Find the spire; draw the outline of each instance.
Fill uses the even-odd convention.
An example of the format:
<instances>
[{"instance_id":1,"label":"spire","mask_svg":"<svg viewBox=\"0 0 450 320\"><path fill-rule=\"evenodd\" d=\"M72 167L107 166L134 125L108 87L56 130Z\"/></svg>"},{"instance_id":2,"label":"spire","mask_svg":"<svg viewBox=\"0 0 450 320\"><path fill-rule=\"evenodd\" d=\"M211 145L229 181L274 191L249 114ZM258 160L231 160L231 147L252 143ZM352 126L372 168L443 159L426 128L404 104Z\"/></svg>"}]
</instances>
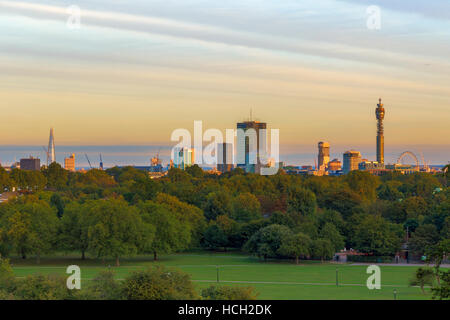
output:
<instances>
[{"instance_id":1,"label":"spire","mask_svg":"<svg viewBox=\"0 0 450 320\"><path fill-rule=\"evenodd\" d=\"M55 147L54 134L54 130L52 127L50 130L50 134L48 148L48 154L47 163L50 164L56 161L55 156Z\"/></svg>"},{"instance_id":2,"label":"spire","mask_svg":"<svg viewBox=\"0 0 450 320\"><path fill-rule=\"evenodd\" d=\"M377 106L381 108L382 106L383 108L382 100L383 99L379 98L379 104Z\"/></svg>"}]
</instances>

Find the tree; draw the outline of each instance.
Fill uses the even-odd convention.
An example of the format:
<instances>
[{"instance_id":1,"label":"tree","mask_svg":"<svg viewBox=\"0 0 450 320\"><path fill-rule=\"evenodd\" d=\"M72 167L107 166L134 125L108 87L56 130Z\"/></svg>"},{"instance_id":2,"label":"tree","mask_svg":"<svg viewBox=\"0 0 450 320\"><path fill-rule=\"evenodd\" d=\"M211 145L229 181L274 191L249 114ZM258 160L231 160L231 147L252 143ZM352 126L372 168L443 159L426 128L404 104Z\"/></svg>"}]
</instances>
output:
<instances>
[{"instance_id":1,"label":"tree","mask_svg":"<svg viewBox=\"0 0 450 320\"><path fill-rule=\"evenodd\" d=\"M299 262L299 257L307 257L311 255L311 239L306 235L302 233L296 234L289 234L282 239L282 243L278 251L279 254L287 256L294 257L297 265Z\"/></svg>"},{"instance_id":2,"label":"tree","mask_svg":"<svg viewBox=\"0 0 450 320\"><path fill-rule=\"evenodd\" d=\"M401 226L387 222L381 216L366 215L359 224L355 226L353 241L355 248L361 252L368 253L381 256L386 255L394 255L400 247L401 241L401 236L403 231Z\"/></svg>"},{"instance_id":3,"label":"tree","mask_svg":"<svg viewBox=\"0 0 450 320\"><path fill-rule=\"evenodd\" d=\"M391 180L381 184L377 189L378 197L379 199L391 201L395 201L403 198L403 193L399 191L399 187L403 186L402 185L401 181Z\"/></svg>"},{"instance_id":4,"label":"tree","mask_svg":"<svg viewBox=\"0 0 450 320\"><path fill-rule=\"evenodd\" d=\"M282 239L290 235L293 232L285 226L277 225L270 225L266 227L261 229L254 234L247 242L244 246L244 250L251 253L264 258L265 261L269 257L274 257L278 255L278 251L282 244Z\"/></svg>"},{"instance_id":5,"label":"tree","mask_svg":"<svg viewBox=\"0 0 450 320\"><path fill-rule=\"evenodd\" d=\"M241 287L219 286L213 285L207 288L206 288L201 291L201 295L204 300L256 300L258 295L253 287Z\"/></svg>"},{"instance_id":6,"label":"tree","mask_svg":"<svg viewBox=\"0 0 450 320\"><path fill-rule=\"evenodd\" d=\"M221 215L217 217L215 221L218 226L223 232L227 238L227 245L231 247L240 247L242 242L241 240L239 224L228 216L229 215Z\"/></svg>"},{"instance_id":7,"label":"tree","mask_svg":"<svg viewBox=\"0 0 450 320\"><path fill-rule=\"evenodd\" d=\"M22 256L25 259L28 253L35 253L39 264L41 254L50 252L55 246L57 238L57 233L59 221L56 214L55 210L49 206L45 201L33 201L24 204L16 205L15 209L9 212L5 228L6 235L10 240L15 248Z\"/></svg>"},{"instance_id":8,"label":"tree","mask_svg":"<svg viewBox=\"0 0 450 320\"><path fill-rule=\"evenodd\" d=\"M294 187L289 190L289 193L287 202L288 208L288 212L301 214L307 216L312 215L316 212L317 204L315 194L311 191L302 187Z\"/></svg>"},{"instance_id":9,"label":"tree","mask_svg":"<svg viewBox=\"0 0 450 320\"><path fill-rule=\"evenodd\" d=\"M15 276L8 259L2 259L0 256L0 292L4 290L7 294L8 293L14 290L16 284L16 280Z\"/></svg>"},{"instance_id":10,"label":"tree","mask_svg":"<svg viewBox=\"0 0 450 320\"><path fill-rule=\"evenodd\" d=\"M32 275L29 275L25 278L19 281L13 295L19 299L28 300L67 300L73 298L73 292L67 288L65 277L58 275L49 275L36 274Z\"/></svg>"},{"instance_id":11,"label":"tree","mask_svg":"<svg viewBox=\"0 0 450 320\"><path fill-rule=\"evenodd\" d=\"M92 224L88 227L89 249L99 257L112 257L116 259L116 265L120 266L120 256L129 256L137 254L141 246L147 246L153 242L153 229L143 222L137 211L134 207L130 207L125 201L112 199L110 200L97 200L89 213L92 217Z\"/></svg>"},{"instance_id":12,"label":"tree","mask_svg":"<svg viewBox=\"0 0 450 320\"><path fill-rule=\"evenodd\" d=\"M17 187L23 191L36 192L43 189L45 186L47 181L44 175L39 171L30 171L22 170L15 168L10 172L11 185Z\"/></svg>"},{"instance_id":13,"label":"tree","mask_svg":"<svg viewBox=\"0 0 450 320\"><path fill-rule=\"evenodd\" d=\"M277 211L276 211L272 213L269 220L270 224L274 224L283 225L289 227L294 225L294 223L291 216L283 212Z\"/></svg>"},{"instance_id":14,"label":"tree","mask_svg":"<svg viewBox=\"0 0 450 320\"><path fill-rule=\"evenodd\" d=\"M129 192L124 195L125 199L132 203L136 203L139 201L152 200L160 190L160 185L153 180L148 177L143 176L137 176L132 181L129 187Z\"/></svg>"},{"instance_id":15,"label":"tree","mask_svg":"<svg viewBox=\"0 0 450 320\"><path fill-rule=\"evenodd\" d=\"M175 269L168 269L163 266L156 267L141 271L133 271L125 280L123 286L124 297L129 300L193 300L198 298L194 285L192 283L188 274Z\"/></svg>"},{"instance_id":16,"label":"tree","mask_svg":"<svg viewBox=\"0 0 450 320\"><path fill-rule=\"evenodd\" d=\"M450 300L450 271L443 271L445 272L440 271L440 276L441 282L438 286L431 289L433 294L433 299L446 300Z\"/></svg>"},{"instance_id":17,"label":"tree","mask_svg":"<svg viewBox=\"0 0 450 320\"><path fill-rule=\"evenodd\" d=\"M239 222L246 222L257 219L261 218L261 206L259 200L253 194L246 192L239 195L233 199L232 204L233 209L231 212L231 217L235 220Z\"/></svg>"},{"instance_id":18,"label":"tree","mask_svg":"<svg viewBox=\"0 0 450 320\"><path fill-rule=\"evenodd\" d=\"M228 243L228 239L224 232L223 231L218 225L214 223L207 228L204 233L202 241L202 245L204 248L211 249L215 250L219 248L224 248L226 247Z\"/></svg>"},{"instance_id":19,"label":"tree","mask_svg":"<svg viewBox=\"0 0 450 320\"><path fill-rule=\"evenodd\" d=\"M114 279L115 275L113 271L108 270L104 270L99 272L91 282L87 290L87 297L91 300L120 300L123 298L123 294L122 287L119 282Z\"/></svg>"},{"instance_id":20,"label":"tree","mask_svg":"<svg viewBox=\"0 0 450 320\"><path fill-rule=\"evenodd\" d=\"M317 239L312 242L312 255L321 259L321 263L325 259L330 259L333 257L334 253L335 252L332 244L329 240L323 239Z\"/></svg>"},{"instance_id":21,"label":"tree","mask_svg":"<svg viewBox=\"0 0 450 320\"><path fill-rule=\"evenodd\" d=\"M336 189L331 189L327 192L325 194L323 198L323 208L334 210L340 213L345 220L350 217L361 204L362 200L361 196L357 193L351 190L348 186L345 185L340 188Z\"/></svg>"},{"instance_id":22,"label":"tree","mask_svg":"<svg viewBox=\"0 0 450 320\"><path fill-rule=\"evenodd\" d=\"M196 178L202 178L204 175L204 171L196 164L193 165L188 167L187 167L185 171L193 177Z\"/></svg>"},{"instance_id":23,"label":"tree","mask_svg":"<svg viewBox=\"0 0 450 320\"><path fill-rule=\"evenodd\" d=\"M330 223L335 226L337 230L341 233L344 231L345 222L340 213L334 210L324 209L326 210L321 211L318 216L318 221L321 228L327 223Z\"/></svg>"},{"instance_id":24,"label":"tree","mask_svg":"<svg viewBox=\"0 0 450 320\"><path fill-rule=\"evenodd\" d=\"M344 176L344 181L349 185L350 189L358 194L362 199L370 201L374 201L377 195L376 190L379 184L379 177L376 176L366 171L353 170Z\"/></svg>"},{"instance_id":25,"label":"tree","mask_svg":"<svg viewBox=\"0 0 450 320\"><path fill-rule=\"evenodd\" d=\"M53 193L50 199L50 203L55 209L56 207L58 217L61 218L64 212L65 204L61 197L58 193Z\"/></svg>"},{"instance_id":26,"label":"tree","mask_svg":"<svg viewBox=\"0 0 450 320\"><path fill-rule=\"evenodd\" d=\"M105 171L97 169L91 169L85 173L79 174L81 175L76 175L77 179L76 179L80 184L87 185L92 185L97 186L101 188L108 188L116 186L117 184L113 176L110 175Z\"/></svg>"},{"instance_id":27,"label":"tree","mask_svg":"<svg viewBox=\"0 0 450 320\"><path fill-rule=\"evenodd\" d=\"M162 193L158 193L155 200L157 203L166 205L177 217L179 221L189 228L191 231L191 243L194 245L199 245L202 234L206 227L206 223L204 215L201 209L195 206L179 200L177 197Z\"/></svg>"},{"instance_id":28,"label":"tree","mask_svg":"<svg viewBox=\"0 0 450 320\"><path fill-rule=\"evenodd\" d=\"M4 192L6 188L6 190L11 190L11 189L13 185L13 181L11 180L9 175L4 168L0 166L0 194Z\"/></svg>"},{"instance_id":29,"label":"tree","mask_svg":"<svg viewBox=\"0 0 450 320\"><path fill-rule=\"evenodd\" d=\"M153 226L155 231L154 240L145 248L144 252L153 252L155 262L159 253L170 253L185 249L190 245L191 239L191 231L190 226L185 224L179 219L178 215L171 210L167 205L155 203L151 201L146 201L145 203L141 203L139 207L143 221Z\"/></svg>"},{"instance_id":30,"label":"tree","mask_svg":"<svg viewBox=\"0 0 450 320\"><path fill-rule=\"evenodd\" d=\"M81 259L85 261L85 254L89 247L90 242L89 233L89 228L96 223L95 222L96 217L90 214L91 210L96 206L96 201L91 200L81 204L74 202L68 204L65 210L65 214L61 218L59 237L60 248L66 250L77 251L81 251Z\"/></svg>"},{"instance_id":31,"label":"tree","mask_svg":"<svg viewBox=\"0 0 450 320\"><path fill-rule=\"evenodd\" d=\"M229 195L224 191L220 191L211 193L207 196L206 203L204 209L204 213L205 217L209 220L214 220L221 215L230 214L232 210L231 201Z\"/></svg>"},{"instance_id":32,"label":"tree","mask_svg":"<svg viewBox=\"0 0 450 320\"><path fill-rule=\"evenodd\" d=\"M47 179L47 184L48 188L56 190L60 190L65 188L67 184L68 180L68 171L62 168L60 164L54 162L47 166L49 167L42 170L42 171Z\"/></svg>"},{"instance_id":33,"label":"tree","mask_svg":"<svg viewBox=\"0 0 450 320\"><path fill-rule=\"evenodd\" d=\"M338 252L343 249L345 245L344 240L344 238L339 232L334 225L328 222L322 227L322 228L319 233L319 237L323 239L329 240L333 246L335 252Z\"/></svg>"},{"instance_id":34,"label":"tree","mask_svg":"<svg viewBox=\"0 0 450 320\"><path fill-rule=\"evenodd\" d=\"M426 224L416 228L415 232L413 233L409 242L409 247L413 252L417 254L422 255L429 250L435 245L439 242L440 237L436 227L431 224Z\"/></svg>"},{"instance_id":35,"label":"tree","mask_svg":"<svg viewBox=\"0 0 450 320\"><path fill-rule=\"evenodd\" d=\"M410 285L413 286L420 286L420 287L422 291L424 295L425 293L424 286L427 285L432 285L432 281L433 277L434 274L432 269L426 268L418 268L414 274L414 278L410 281Z\"/></svg>"},{"instance_id":36,"label":"tree","mask_svg":"<svg viewBox=\"0 0 450 320\"><path fill-rule=\"evenodd\" d=\"M434 263L434 267L436 279L439 285L440 283L440 267L442 262L450 252L450 239L443 239L437 244L433 246L429 247L425 254L427 255L427 261L433 262Z\"/></svg>"}]
</instances>

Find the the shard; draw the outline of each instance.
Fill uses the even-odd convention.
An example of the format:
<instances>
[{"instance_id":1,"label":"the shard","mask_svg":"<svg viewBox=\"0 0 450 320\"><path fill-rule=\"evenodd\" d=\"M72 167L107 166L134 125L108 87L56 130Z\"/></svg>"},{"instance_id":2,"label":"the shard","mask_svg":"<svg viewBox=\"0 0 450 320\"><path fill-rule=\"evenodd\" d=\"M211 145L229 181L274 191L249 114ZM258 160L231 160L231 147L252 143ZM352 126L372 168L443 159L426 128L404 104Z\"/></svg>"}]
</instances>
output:
<instances>
[{"instance_id":1,"label":"the shard","mask_svg":"<svg viewBox=\"0 0 450 320\"><path fill-rule=\"evenodd\" d=\"M52 128L51 127L50 132L48 148L47 159L47 163L48 165L56 161L55 156L55 148L54 133L54 129Z\"/></svg>"}]
</instances>

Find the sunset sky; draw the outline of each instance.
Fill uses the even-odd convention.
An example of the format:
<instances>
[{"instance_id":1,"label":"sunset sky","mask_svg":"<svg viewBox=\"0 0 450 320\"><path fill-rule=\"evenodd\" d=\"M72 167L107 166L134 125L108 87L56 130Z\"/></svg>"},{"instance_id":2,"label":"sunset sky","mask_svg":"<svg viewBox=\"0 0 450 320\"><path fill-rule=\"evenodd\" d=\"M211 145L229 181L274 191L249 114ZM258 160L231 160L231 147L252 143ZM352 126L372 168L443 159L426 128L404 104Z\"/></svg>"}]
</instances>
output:
<instances>
[{"instance_id":1,"label":"sunset sky","mask_svg":"<svg viewBox=\"0 0 450 320\"><path fill-rule=\"evenodd\" d=\"M397 0L345 1L319 0L116 0L0 1L0 145L45 145L49 130L53 125L59 145L169 145L172 131L178 128L193 129L193 120L202 120L204 128L235 128L236 123L249 117L250 107L255 118L268 123L269 128L279 128L283 153L289 153L315 151L319 140L329 141L334 150L375 150L376 123L375 110L379 96L386 107L385 144L392 156L409 149L422 150L432 162L446 163L450 158L450 1ZM371 30L367 26L369 4L381 7L381 30ZM67 6L76 5L81 9L80 29L69 28Z\"/></svg>"}]
</instances>

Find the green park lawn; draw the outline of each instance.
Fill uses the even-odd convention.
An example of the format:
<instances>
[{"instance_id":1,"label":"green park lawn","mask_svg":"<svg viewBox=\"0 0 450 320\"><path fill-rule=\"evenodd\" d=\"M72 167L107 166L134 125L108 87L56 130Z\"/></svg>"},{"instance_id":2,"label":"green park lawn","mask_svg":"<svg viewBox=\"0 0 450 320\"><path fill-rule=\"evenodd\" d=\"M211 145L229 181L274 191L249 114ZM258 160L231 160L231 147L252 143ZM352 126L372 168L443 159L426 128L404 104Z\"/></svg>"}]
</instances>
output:
<instances>
[{"instance_id":1,"label":"green park lawn","mask_svg":"<svg viewBox=\"0 0 450 320\"><path fill-rule=\"evenodd\" d=\"M49 274L53 273L64 274L68 265L80 265L82 282L91 280L101 270L110 268L115 271L117 279L123 279L132 271L160 264L178 268L190 274L198 289L206 287L217 282L217 268L219 272L219 278L220 284L238 286L253 286L259 294L258 299L387 299L391 301L394 297L393 292L396 288L398 299L431 299L431 294L428 288L425 295L421 292L420 288L407 286L417 267L413 266L386 266L380 265L382 288L378 290L370 290L365 286L368 275L366 271L367 266L344 264L322 263L314 261L307 261L297 266L290 261L272 261L264 262L256 258L238 253L186 253L161 256L158 261L154 262L151 256L139 256L134 258L122 259L120 267L114 267L114 261L102 261L94 259L81 260L77 255L65 255L49 257L43 257L39 265L32 259L23 260L18 258L11 259L16 277L23 277L35 273ZM336 267L338 271L338 278L339 286L336 286Z\"/></svg>"}]
</instances>

